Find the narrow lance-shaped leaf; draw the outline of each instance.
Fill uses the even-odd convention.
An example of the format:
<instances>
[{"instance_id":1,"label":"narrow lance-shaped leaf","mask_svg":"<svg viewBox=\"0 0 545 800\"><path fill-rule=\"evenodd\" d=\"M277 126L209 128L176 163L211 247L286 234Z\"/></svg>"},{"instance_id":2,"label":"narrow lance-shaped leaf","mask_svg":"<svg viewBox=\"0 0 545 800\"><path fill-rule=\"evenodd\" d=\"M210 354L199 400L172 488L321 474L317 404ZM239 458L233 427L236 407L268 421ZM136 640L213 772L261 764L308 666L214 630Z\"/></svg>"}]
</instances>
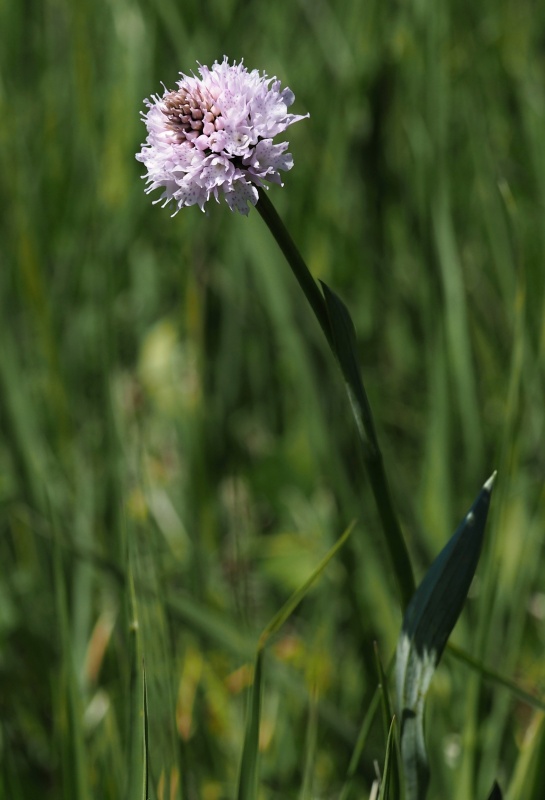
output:
<instances>
[{"instance_id":1,"label":"narrow lance-shaped leaf","mask_svg":"<svg viewBox=\"0 0 545 800\"><path fill-rule=\"evenodd\" d=\"M425 797L429 780L429 772L423 730L425 696L449 636L460 614L476 569L481 550L495 472L484 486L464 519L450 540L435 560L412 598L404 617L396 655L396 683L398 707L401 721L401 749L407 800L421 800Z\"/></svg>"},{"instance_id":2,"label":"narrow lance-shaped leaf","mask_svg":"<svg viewBox=\"0 0 545 800\"><path fill-rule=\"evenodd\" d=\"M502 800L503 796L503 795L500 788L498 783L495 781L490 794L488 797L488 800Z\"/></svg>"}]
</instances>

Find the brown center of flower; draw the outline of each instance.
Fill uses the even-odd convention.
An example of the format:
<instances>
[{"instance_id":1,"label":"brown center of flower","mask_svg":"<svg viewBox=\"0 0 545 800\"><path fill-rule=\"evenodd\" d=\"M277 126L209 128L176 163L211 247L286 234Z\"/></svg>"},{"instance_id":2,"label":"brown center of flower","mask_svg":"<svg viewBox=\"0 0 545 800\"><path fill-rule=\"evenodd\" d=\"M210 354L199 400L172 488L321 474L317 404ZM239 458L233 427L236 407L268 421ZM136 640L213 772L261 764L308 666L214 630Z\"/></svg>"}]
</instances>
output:
<instances>
[{"instance_id":1,"label":"brown center of flower","mask_svg":"<svg viewBox=\"0 0 545 800\"><path fill-rule=\"evenodd\" d=\"M164 106L162 110L167 119L167 126L176 134L179 141L187 140L191 141L203 134L208 135L222 128L221 113L215 104L215 100L211 95L205 96L203 92L198 88L189 93L182 89L167 94L162 101Z\"/></svg>"}]
</instances>

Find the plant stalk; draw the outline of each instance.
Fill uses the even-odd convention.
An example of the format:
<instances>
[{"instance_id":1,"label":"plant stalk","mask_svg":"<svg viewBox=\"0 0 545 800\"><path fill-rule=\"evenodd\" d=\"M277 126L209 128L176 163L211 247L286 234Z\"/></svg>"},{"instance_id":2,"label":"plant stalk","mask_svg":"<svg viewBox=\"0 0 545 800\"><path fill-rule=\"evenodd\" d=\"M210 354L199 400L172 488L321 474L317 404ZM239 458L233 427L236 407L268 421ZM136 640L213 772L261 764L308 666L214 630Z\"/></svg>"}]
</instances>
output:
<instances>
[{"instance_id":1,"label":"plant stalk","mask_svg":"<svg viewBox=\"0 0 545 800\"><path fill-rule=\"evenodd\" d=\"M377 507L398 587L402 610L405 611L415 590L414 577L409 555L393 504L383 461L376 434L369 404L365 395L365 412L362 417L365 434L365 439L359 438L362 444L364 460ZM335 358L340 361L330 322L326 303L323 294L311 274L288 231L268 197L266 191L260 187L258 201L256 207L283 253L317 319ZM358 387L351 386L349 377L344 373L350 390L357 393Z\"/></svg>"}]
</instances>

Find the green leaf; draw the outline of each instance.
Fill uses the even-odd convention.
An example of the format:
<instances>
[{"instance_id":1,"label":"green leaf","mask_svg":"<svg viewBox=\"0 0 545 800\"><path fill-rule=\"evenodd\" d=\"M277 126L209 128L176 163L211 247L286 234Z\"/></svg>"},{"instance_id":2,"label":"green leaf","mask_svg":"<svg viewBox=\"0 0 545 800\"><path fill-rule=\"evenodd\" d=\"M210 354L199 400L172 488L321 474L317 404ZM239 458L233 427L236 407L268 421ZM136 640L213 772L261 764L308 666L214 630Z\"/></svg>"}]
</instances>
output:
<instances>
[{"instance_id":1,"label":"green leaf","mask_svg":"<svg viewBox=\"0 0 545 800\"><path fill-rule=\"evenodd\" d=\"M423 728L425 696L449 636L460 614L476 569L482 545L494 474L485 484L460 526L433 563L411 600L404 617L396 655L396 679L397 699L401 722L401 752L408 800L421 800L425 797L429 780L429 773Z\"/></svg>"},{"instance_id":2,"label":"green leaf","mask_svg":"<svg viewBox=\"0 0 545 800\"><path fill-rule=\"evenodd\" d=\"M545 712L545 700L535 696L524 690L512 679L487 666L481 661L450 642L447 645L447 652L461 662L467 665L484 678L497 686L505 688L510 691L513 696L523 703L534 709Z\"/></svg>"},{"instance_id":3,"label":"green leaf","mask_svg":"<svg viewBox=\"0 0 545 800\"><path fill-rule=\"evenodd\" d=\"M254 676L246 722L244 743L239 775L239 779L237 795L237 800L256 800L258 791L259 730L260 726L262 687L262 672L263 650L259 647L256 658Z\"/></svg>"},{"instance_id":4,"label":"green leaf","mask_svg":"<svg viewBox=\"0 0 545 800\"><path fill-rule=\"evenodd\" d=\"M378 682L379 680L378 686L380 693L382 713L382 717L385 739L387 739L391 721L393 716L388 688L388 680L383 667L380 657L377 644L375 641L374 646L375 663L377 670Z\"/></svg>"},{"instance_id":5,"label":"green leaf","mask_svg":"<svg viewBox=\"0 0 545 800\"><path fill-rule=\"evenodd\" d=\"M488 797L488 800L502 800L503 796L500 788L497 782L495 781L490 794Z\"/></svg>"}]
</instances>

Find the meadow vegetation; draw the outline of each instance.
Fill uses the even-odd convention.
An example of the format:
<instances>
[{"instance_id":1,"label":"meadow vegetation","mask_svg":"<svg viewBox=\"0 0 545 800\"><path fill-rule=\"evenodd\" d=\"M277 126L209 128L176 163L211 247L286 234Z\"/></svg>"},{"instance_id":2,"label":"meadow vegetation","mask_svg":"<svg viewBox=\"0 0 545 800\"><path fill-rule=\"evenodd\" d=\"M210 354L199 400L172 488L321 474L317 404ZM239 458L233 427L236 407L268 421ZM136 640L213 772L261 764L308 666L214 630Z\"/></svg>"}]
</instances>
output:
<instances>
[{"instance_id":1,"label":"meadow vegetation","mask_svg":"<svg viewBox=\"0 0 545 800\"><path fill-rule=\"evenodd\" d=\"M135 154L144 140L143 98L223 55L276 76L296 94L292 112L311 115L288 131L296 167L269 193L315 277L332 287L349 306L357 332L359 357L392 491L417 578L421 578L494 468L498 473L481 562L452 642L538 699L544 691L545 604L544 539L545 231L545 13L528 0L380 3L375 0L298 0L276 3L184 0L4 0L0 5L0 192L0 507L0 799L114 800L143 797L144 662L147 700L148 794L154 800L224 800L235 797L254 659L260 633L355 518L350 538L266 648L260 732L260 799L340 797L356 740L378 683L374 642L386 669L402 625L398 595L340 375L292 275L257 211L244 218L214 203L205 216L196 206L172 216L147 198ZM432 798L486 800L496 778L508 800L537 800L545 795L543 712L447 650L431 686L426 717ZM367 799L386 748L380 712L367 737L349 797Z\"/></svg>"}]
</instances>

